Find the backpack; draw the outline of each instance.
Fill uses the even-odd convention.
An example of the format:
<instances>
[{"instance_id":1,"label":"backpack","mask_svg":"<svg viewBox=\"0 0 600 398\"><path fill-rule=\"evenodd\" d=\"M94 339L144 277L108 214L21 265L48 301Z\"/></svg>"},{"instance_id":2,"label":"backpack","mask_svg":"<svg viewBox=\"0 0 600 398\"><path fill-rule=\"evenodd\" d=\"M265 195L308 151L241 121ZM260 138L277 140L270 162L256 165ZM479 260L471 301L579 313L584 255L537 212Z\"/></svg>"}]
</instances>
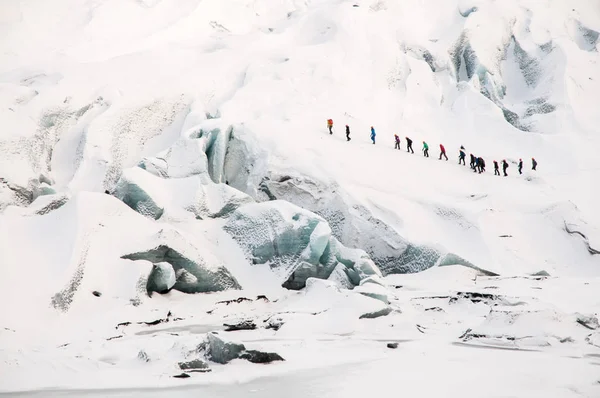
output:
<instances>
[{"instance_id":1,"label":"backpack","mask_svg":"<svg viewBox=\"0 0 600 398\"><path fill-rule=\"evenodd\" d=\"M327 122L328 125L333 125L333 120L332 119L328 119Z\"/></svg>"}]
</instances>

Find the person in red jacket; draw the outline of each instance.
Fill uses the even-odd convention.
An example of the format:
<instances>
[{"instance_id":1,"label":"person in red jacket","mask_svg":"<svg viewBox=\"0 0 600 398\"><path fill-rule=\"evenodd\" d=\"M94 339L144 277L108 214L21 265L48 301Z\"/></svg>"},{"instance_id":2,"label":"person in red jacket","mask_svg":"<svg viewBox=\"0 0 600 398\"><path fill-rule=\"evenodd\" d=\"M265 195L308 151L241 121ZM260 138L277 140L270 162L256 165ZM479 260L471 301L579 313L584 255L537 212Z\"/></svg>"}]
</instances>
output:
<instances>
[{"instance_id":1,"label":"person in red jacket","mask_svg":"<svg viewBox=\"0 0 600 398\"><path fill-rule=\"evenodd\" d=\"M440 146L440 153L439 160L441 160L443 155L443 158L444 156L447 162L448 160L448 158L446 154L445 148L441 143Z\"/></svg>"},{"instance_id":2,"label":"person in red jacket","mask_svg":"<svg viewBox=\"0 0 600 398\"><path fill-rule=\"evenodd\" d=\"M329 130L331 136L332 133L333 121L332 119L328 119L327 122L327 126Z\"/></svg>"}]
</instances>

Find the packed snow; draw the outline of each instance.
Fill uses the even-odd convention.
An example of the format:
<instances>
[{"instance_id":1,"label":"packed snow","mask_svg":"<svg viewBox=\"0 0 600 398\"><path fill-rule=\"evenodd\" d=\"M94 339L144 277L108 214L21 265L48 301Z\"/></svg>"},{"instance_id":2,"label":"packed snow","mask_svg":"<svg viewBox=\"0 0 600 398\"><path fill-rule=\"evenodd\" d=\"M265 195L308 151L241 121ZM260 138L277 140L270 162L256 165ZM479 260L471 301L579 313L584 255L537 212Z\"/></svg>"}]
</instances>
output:
<instances>
[{"instance_id":1,"label":"packed snow","mask_svg":"<svg viewBox=\"0 0 600 398\"><path fill-rule=\"evenodd\" d=\"M0 2L0 275L0 396L189 396L338 397L376 395L492 397L596 397L600 395L600 218L596 185L599 180L600 7L596 1L472 0L399 1L291 0L99 0L95 2L20 0ZM486 159L487 171L477 174L468 165L469 154ZM493 161L508 162L507 176L494 176ZM466 147L467 166L458 164L459 147ZM440 144L444 145L450 160L441 160ZM400 149L394 149L394 133L400 137ZM407 138L412 139L414 154L407 151ZM427 142L430 158L420 151Z\"/></svg>"}]
</instances>

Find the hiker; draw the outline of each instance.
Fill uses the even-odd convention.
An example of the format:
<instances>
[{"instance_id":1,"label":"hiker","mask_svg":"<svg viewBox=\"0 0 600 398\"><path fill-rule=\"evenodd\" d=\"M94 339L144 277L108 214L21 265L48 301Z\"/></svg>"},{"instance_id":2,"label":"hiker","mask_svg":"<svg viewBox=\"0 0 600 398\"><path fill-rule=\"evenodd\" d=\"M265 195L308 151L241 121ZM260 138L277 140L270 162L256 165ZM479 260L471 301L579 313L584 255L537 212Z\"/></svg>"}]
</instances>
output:
<instances>
[{"instance_id":1,"label":"hiker","mask_svg":"<svg viewBox=\"0 0 600 398\"><path fill-rule=\"evenodd\" d=\"M479 157L473 157L474 159L473 168L472 166L473 172L478 172L479 168Z\"/></svg>"},{"instance_id":2,"label":"hiker","mask_svg":"<svg viewBox=\"0 0 600 398\"><path fill-rule=\"evenodd\" d=\"M344 126L346 127L346 135L347 141L350 141L351 140L350 135L350 129L348 125Z\"/></svg>"},{"instance_id":3,"label":"hiker","mask_svg":"<svg viewBox=\"0 0 600 398\"><path fill-rule=\"evenodd\" d=\"M394 149L396 149L400 150L400 139L398 135L396 134L394 134L395 140L395 145Z\"/></svg>"},{"instance_id":4,"label":"hiker","mask_svg":"<svg viewBox=\"0 0 600 398\"><path fill-rule=\"evenodd\" d=\"M327 122L327 126L331 136L332 133L333 123L333 120L332 119L328 119Z\"/></svg>"},{"instance_id":5,"label":"hiker","mask_svg":"<svg viewBox=\"0 0 600 398\"><path fill-rule=\"evenodd\" d=\"M519 159L518 168L519 175L520 174L522 174L523 163L522 159Z\"/></svg>"},{"instance_id":6,"label":"hiker","mask_svg":"<svg viewBox=\"0 0 600 398\"><path fill-rule=\"evenodd\" d=\"M509 166L507 162L505 161L507 160L503 160L502 162L503 172L505 177L508 176L506 171Z\"/></svg>"},{"instance_id":7,"label":"hiker","mask_svg":"<svg viewBox=\"0 0 600 398\"><path fill-rule=\"evenodd\" d=\"M429 157L428 151L429 149L428 145L424 140L423 143L423 147L422 151L424 152L424 156L427 157Z\"/></svg>"},{"instance_id":8,"label":"hiker","mask_svg":"<svg viewBox=\"0 0 600 398\"><path fill-rule=\"evenodd\" d=\"M444 158L445 156L446 161L448 161L448 157L447 157L445 148L442 143L441 145L440 143L440 153L439 160L441 160L443 155Z\"/></svg>"},{"instance_id":9,"label":"hiker","mask_svg":"<svg viewBox=\"0 0 600 398\"><path fill-rule=\"evenodd\" d=\"M537 162L532 156L532 170L534 170L535 172L538 163Z\"/></svg>"},{"instance_id":10,"label":"hiker","mask_svg":"<svg viewBox=\"0 0 600 398\"><path fill-rule=\"evenodd\" d=\"M464 148L462 145L461 148L459 152L459 160L458 164L461 164L461 160L463 165L467 165L465 163L466 152L465 154Z\"/></svg>"},{"instance_id":11,"label":"hiker","mask_svg":"<svg viewBox=\"0 0 600 398\"><path fill-rule=\"evenodd\" d=\"M483 158L482 157L478 157L477 162L478 163L479 173L485 172L485 162Z\"/></svg>"},{"instance_id":12,"label":"hiker","mask_svg":"<svg viewBox=\"0 0 600 398\"><path fill-rule=\"evenodd\" d=\"M495 160L493 161L494 167L494 175L496 175L500 176L499 167L499 165L497 161Z\"/></svg>"},{"instance_id":13,"label":"hiker","mask_svg":"<svg viewBox=\"0 0 600 398\"><path fill-rule=\"evenodd\" d=\"M375 130L373 126L371 126L371 133L370 137L371 139L373 144L375 144L375 139L376 135Z\"/></svg>"},{"instance_id":14,"label":"hiker","mask_svg":"<svg viewBox=\"0 0 600 398\"><path fill-rule=\"evenodd\" d=\"M471 169L475 170L475 163L476 159L474 155L471 152L470 157L470 165Z\"/></svg>"},{"instance_id":15,"label":"hiker","mask_svg":"<svg viewBox=\"0 0 600 398\"><path fill-rule=\"evenodd\" d=\"M414 154L414 152L412 146L413 141L410 138L406 137L405 138L407 142L407 152L410 152Z\"/></svg>"}]
</instances>

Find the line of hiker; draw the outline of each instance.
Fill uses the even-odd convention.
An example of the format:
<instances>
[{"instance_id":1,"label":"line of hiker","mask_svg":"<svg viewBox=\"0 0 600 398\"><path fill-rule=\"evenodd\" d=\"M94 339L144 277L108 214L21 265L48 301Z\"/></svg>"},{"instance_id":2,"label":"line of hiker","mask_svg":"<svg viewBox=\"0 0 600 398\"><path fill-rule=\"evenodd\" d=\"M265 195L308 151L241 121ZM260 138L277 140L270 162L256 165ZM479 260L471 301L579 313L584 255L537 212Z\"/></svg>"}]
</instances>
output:
<instances>
[{"instance_id":1,"label":"line of hiker","mask_svg":"<svg viewBox=\"0 0 600 398\"><path fill-rule=\"evenodd\" d=\"M470 167L474 172L479 173L485 172L485 161L482 157L478 157L470 153ZM466 165L466 152L465 147L461 145L459 152L458 164ZM443 158L448 162L448 158L444 144L439 144L440 150L439 161ZM413 142L409 137L405 137L406 142L407 152L414 154L414 151L412 146ZM401 138L396 134L394 134L394 138L395 142L394 149L401 150ZM509 164L504 158L502 161L502 169L504 177L508 176L507 171ZM424 157L429 157L429 146L424 140L422 150ZM370 126L370 137L373 145L376 141L376 133L374 127ZM500 176L500 164L494 159L494 174ZM327 119L327 126L330 134L333 134L333 119ZM350 127L346 123L345 128L347 141L351 141L350 134ZM517 168L519 174L522 174L523 166L523 162L520 158ZM532 156L532 170L536 171L537 165L537 161Z\"/></svg>"}]
</instances>

